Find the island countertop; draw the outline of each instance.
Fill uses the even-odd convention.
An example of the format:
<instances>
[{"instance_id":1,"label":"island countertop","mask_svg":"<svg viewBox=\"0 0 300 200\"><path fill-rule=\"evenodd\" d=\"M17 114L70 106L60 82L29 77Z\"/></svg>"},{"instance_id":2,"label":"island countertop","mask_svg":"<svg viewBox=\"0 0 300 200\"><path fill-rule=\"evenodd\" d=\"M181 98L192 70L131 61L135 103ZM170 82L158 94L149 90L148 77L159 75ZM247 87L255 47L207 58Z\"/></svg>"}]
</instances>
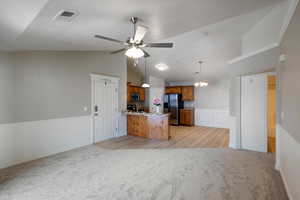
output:
<instances>
[{"instance_id":1,"label":"island countertop","mask_svg":"<svg viewBox=\"0 0 300 200\"><path fill-rule=\"evenodd\" d=\"M144 113L130 112L126 112L127 118L127 129L128 135L138 136L141 137L155 139L167 140L170 138L169 117L169 113L162 114L152 113Z\"/></svg>"},{"instance_id":2,"label":"island countertop","mask_svg":"<svg viewBox=\"0 0 300 200\"><path fill-rule=\"evenodd\" d=\"M168 116L171 114L169 113L155 113L139 112L126 112L123 114L128 115L136 115L140 116L153 117L163 117Z\"/></svg>"}]
</instances>

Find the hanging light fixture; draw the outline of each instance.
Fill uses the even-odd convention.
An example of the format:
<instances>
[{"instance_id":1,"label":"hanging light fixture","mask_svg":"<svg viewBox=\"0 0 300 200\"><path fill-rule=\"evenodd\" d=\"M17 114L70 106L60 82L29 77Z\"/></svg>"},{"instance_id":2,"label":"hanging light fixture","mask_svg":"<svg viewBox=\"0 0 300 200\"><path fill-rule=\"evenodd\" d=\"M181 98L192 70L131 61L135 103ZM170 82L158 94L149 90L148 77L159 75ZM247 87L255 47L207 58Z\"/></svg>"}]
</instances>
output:
<instances>
[{"instance_id":1,"label":"hanging light fixture","mask_svg":"<svg viewBox=\"0 0 300 200\"><path fill-rule=\"evenodd\" d=\"M144 60L145 64L145 70L144 81L142 85L143 88L150 88L150 84L146 82L148 81L146 81L147 79L147 61L146 63L147 58L145 57L144 56L145 62Z\"/></svg>"},{"instance_id":2,"label":"hanging light fixture","mask_svg":"<svg viewBox=\"0 0 300 200\"><path fill-rule=\"evenodd\" d=\"M199 81L194 83L194 86L197 87L207 87L208 86L208 82L202 81L201 82L202 68L203 61L199 61L198 64L199 62L199 72L196 72L196 74L199 74Z\"/></svg>"}]
</instances>

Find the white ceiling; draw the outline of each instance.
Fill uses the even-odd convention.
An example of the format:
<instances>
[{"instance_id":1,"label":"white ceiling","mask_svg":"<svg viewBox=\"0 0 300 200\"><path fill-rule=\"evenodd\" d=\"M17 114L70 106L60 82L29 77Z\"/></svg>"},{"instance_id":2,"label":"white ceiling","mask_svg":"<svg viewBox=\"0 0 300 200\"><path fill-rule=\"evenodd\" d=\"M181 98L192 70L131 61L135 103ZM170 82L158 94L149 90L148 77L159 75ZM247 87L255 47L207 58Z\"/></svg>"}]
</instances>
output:
<instances>
[{"instance_id":1,"label":"white ceiling","mask_svg":"<svg viewBox=\"0 0 300 200\"><path fill-rule=\"evenodd\" d=\"M230 75L226 66L227 61L232 59L241 55L241 36L245 33L272 9L269 7L263 9L244 15L228 19L215 24L198 29L164 40L165 42L170 41L174 42L175 46L171 49L147 49L147 50L151 56L148 60L148 66L150 69L152 75L163 78L168 81L193 81L200 77L194 73L199 70L199 66L198 61L204 61L202 68L202 77L210 81L222 78L228 78ZM162 62L166 64L171 68L167 71L161 72L154 67L157 63ZM139 64L140 69L144 69L143 60Z\"/></svg>"},{"instance_id":2,"label":"white ceiling","mask_svg":"<svg viewBox=\"0 0 300 200\"><path fill-rule=\"evenodd\" d=\"M210 24L214 24L227 18L238 16L263 7L269 6L282 0L183 0L153 0L149 1L133 0L45 0L28 0L24 1L12 0L9 1L1 0L1 10L4 23L11 25L12 22L14 27L1 27L1 31L5 33L9 33L16 28L19 29L18 34L17 42L5 45L12 50L110 50L118 48L118 44L97 40L92 36L97 33L106 36L124 40L131 35L132 28L128 19L132 16L137 16L141 18L144 24L148 25L150 29L146 39L148 41L156 41L181 34ZM81 14L71 22L63 22L53 21L54 16L63 9L76 11Z\"/></svg>"},{"instance_id":3,"label":"white ceiling","mask_svg":"<svg viewBox=\"0 0 300 200\"><path fill-rule=\"evenodd\" d=\"M126 40L132 33L132 27L129 21L130 16L136 16L142 19L141 23L151 27L145 38L146 42L170 41L175 43L174 49L149 49L151 73L156 76L171 80L185 81L194 77L194 73L197 69L197 61L200 59L205 61L204 68L207 78L211 79L225 74L223 63L240 54L240 37L264 16L269 10L271 6L283 0L172 0L153 0L149 1L133 0L30 0L23 1L13 0L0 0L0 24L1 28L0 41L0 50L11 51L36 50L96 50L109 51L119 49L119 45L111 42L95 39L93 35L98 34L122 40ZM53 21L53 18L62 10L69 10L79 12L79 16L70 22ZM164 62L172 68L168 71L161 73L152 67L159 62Z\"/></svg>"}]
</instances>

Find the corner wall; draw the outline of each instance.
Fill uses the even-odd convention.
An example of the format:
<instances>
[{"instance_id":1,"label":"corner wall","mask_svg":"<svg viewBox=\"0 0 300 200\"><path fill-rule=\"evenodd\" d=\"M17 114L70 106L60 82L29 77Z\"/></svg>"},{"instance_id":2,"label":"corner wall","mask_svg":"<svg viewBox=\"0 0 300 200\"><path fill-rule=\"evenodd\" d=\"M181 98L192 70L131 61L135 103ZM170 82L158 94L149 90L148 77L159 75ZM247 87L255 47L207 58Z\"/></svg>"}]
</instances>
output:
<instances>
[{"instance_id":1,"label":"corner wall","mask_svg":"<svg viewBox=\"0 0 300 200\"><path fill-rule=\"evenodd\" d=\"M285 55L285 61L279 65L278 71L279 73L279 102L278 106L281 113L278 115L282 117L278 122L278 136L280 140L277 161L277 165L283 177L290 199L293 200L300 199L300 192L299 188L300 184L300 176L299 172L300 166L300 125L299 121L300 117L300 106L299 104L300 100L299 89L300 65L299 67L300 59L299 39L300 31L300 6L298 5L285 34L281 46L281 53Z\"/></svg>"},{"instance_id":2,"label":"corner wall","mask_svg":"<svg viewBox=\"0 0 300 200\"><path fill-rule=\"evenodd\" d=\"M126 92L127 72L126 61L123 56L113 56L98 52L20 52L18 53L12 53L0 58L0 71L5 67L7 73L5 77L0 77L6 84L6 94L14 94L3 97L1 94L0 108L9 106L9 112L14 113L13 117L6 113L1 111L0 136L0 169L5 167L54 154L87 145L93 142L91 131L91 86L90 73L97 73L120 77L119 112L126 109ZM126 128L126 122L121 115L119 121L119 127L120 135L124 133ZM9 62L4 62L6 58L10 58Z\"/></svg>"}]
</instances>

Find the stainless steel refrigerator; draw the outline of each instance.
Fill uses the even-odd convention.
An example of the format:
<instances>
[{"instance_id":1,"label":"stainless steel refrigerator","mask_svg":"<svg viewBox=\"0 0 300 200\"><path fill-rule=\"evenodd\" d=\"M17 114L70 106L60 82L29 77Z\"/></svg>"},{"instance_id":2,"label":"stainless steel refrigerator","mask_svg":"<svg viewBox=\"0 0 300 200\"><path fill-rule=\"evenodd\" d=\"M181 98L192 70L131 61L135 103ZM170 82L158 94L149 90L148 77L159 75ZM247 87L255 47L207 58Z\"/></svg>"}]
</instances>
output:
<instances>
[{"instance_id":1,"label":"stainless steel refrigerator","mask_svg":"<svg viewBox=\"0 0 300 200\"><path fill-rule=\"evenodd\" d=\"M173 125L179 125L180 123L180 109L184 108L184 103L181 99L181 95L179 94L169 94L164 96L164 112L167 112L171 114L170 117L170 124Z\"/></svg>"}]
</instances>

